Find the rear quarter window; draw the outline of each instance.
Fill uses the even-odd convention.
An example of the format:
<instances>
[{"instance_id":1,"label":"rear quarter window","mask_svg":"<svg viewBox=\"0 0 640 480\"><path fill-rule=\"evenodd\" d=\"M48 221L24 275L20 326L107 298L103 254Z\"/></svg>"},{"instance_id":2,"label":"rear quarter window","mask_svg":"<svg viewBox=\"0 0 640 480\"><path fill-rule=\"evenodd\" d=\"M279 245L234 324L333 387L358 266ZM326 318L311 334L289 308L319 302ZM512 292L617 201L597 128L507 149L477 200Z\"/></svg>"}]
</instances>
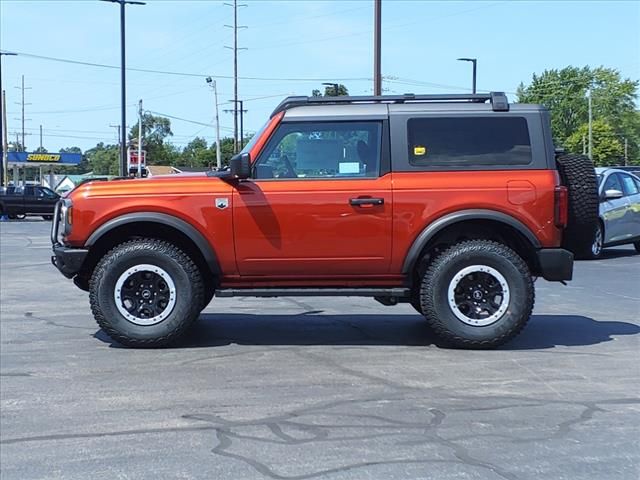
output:
<instances>
[{"instance_id":1,"label":"rear quarter window","mask_svg":"<svg viewBox=\"0 0 640 480\"><path fill-rule=\"evenodd\" d=\"M413 118L408 120L409 163L414 166L497 166L526 165L532 163L531 143L526 119L522 117L505 117L489 116L487 117L459 117Z\"/></svg>"}]
</instances>

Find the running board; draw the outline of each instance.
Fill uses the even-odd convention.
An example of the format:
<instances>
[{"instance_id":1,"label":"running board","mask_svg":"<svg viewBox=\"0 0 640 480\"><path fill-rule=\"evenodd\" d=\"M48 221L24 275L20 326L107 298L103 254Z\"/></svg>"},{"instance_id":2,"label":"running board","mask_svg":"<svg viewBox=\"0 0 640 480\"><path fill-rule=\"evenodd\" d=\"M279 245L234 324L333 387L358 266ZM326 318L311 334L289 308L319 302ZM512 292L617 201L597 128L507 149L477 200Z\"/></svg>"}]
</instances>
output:
<instances>
[{"instance_id":1,"label":"running board","mask_svg":"<svg viewBox=\"0 0 640 480\"><path fill-rule=\"evenodd\" d=\"M409 288L252 288L250 289L220 289L215 292L216 297L270 297L315 296L349 296L372 297L396 297L394 298L408 297L410 293Z\"/></svg>"}]
</instances>

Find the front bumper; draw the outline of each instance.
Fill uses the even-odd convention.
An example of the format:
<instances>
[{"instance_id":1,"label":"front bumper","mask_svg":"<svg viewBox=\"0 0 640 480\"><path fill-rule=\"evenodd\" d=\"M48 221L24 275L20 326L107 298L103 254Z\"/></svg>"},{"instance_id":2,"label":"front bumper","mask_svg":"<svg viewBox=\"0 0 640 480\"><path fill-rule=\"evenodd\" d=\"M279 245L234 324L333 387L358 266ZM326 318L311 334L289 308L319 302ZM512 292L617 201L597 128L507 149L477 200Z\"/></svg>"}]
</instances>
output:
<instances>
[{"instance_id":1,"label":"front bumper","mask_svg":"<svg viewBox=\"0 0 640 480\"><path fill-rule=\"evenodd\" d=\"M566 281L572 279L574 257L573 253L567 250L558 248L550 248L548 249L541 249L536 252L540 270L539 274L546 280L551 281Z\"/></svg>"},{"instance_id":2,"label":"front bumper","mask_svg":"<svg viewBox=\"0 0 640 480\"><path fill-rule=\"evenodd\" d=\"M72 278L79 272L88 253L88 249L76 248L70 248L56 243L53 246L53 251L54 255L51 258L52 263L62 274L68 278Z\"/></svg>"}]
</instances>

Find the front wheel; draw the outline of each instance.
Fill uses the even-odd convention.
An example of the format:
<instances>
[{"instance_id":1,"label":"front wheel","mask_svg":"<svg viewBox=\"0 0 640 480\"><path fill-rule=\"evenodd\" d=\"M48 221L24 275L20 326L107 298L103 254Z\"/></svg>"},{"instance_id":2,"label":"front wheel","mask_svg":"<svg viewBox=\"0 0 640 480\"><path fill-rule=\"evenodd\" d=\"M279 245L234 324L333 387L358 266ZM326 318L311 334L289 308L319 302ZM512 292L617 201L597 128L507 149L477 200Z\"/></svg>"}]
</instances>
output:
<instances>
[{"instance_id":1,"label":"front wheel","mask_svg":"<svg viewBox=\"0 0 640 480\"><path fill-rule=\"evenodd\" d=\"M167 345L179 337L199 315L203 297L203 284L200 271L189 256L170 243L154 239L137 239L118 245L104 256L95 269L89 284L91 309L98 324L110 337L126 346L135 347L157 347Z\"/></svg>"},{"instance_id":2,"label":"front wheel","mask_svg":"<svg viewBox=\"0 0 640 480\"><path fill-rule=\"evenodd\" d=\"M455 244L435 258L423 276L420 293L421 306L427 321L439 337L451 346L463 348L484 349L502 345L514 337L523 329L531 315L534 303L534 288L531 274L525 262L513 250L502 244L483 240L472 240Z\"/></svg>"}]
</instances>

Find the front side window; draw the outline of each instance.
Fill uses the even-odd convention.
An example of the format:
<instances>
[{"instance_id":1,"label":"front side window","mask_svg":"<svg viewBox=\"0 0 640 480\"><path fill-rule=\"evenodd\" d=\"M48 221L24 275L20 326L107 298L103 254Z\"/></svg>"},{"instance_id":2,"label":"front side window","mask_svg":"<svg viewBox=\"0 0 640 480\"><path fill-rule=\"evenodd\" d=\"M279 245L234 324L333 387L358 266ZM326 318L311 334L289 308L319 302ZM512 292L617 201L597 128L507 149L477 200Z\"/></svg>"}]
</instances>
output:
<instances>
[{"instance_id":1,"label":"front side window","mask_svg":"<svg viewBox=\"0 0 640 480\"><path fill-rule=\"evenodd\" d=\"M381 147L381 122L316 122L285 123L280 126L267 146L255 163L253 175L254 179L305 179L356 177L377 177L379 172Z\"/></svg>"},{"instance_id":2,"label":"front side window","mask_svg":"<svg viewBox=\"0 0 640 480\"><path fill-rule=\"evenodd\" d=\"M486 117L459 117L413 118L408 120L409 161L412 166L440 166L526 165L532 162L531 144L526 119L522 117L507 117L490 116Z\"/></svg>"},{"instance_id":3,"label":"front side window","mask_svg":"<svg viewBox=\"0 0 640 480\"><path fill-rule=\"evenodd\" d=\"M633 178L629 175L625 174L619 174L622 178L622 182L623 192L625 196L634 195L638 193L638 189L635 183Z\"/></svg>"},{"instance_id":4,"label":"front side window","mask_svg":"<svg viewBox=\"0 0 640 480\"><path fill-rule=\"evenodd\" d=\"M609 190L616 190L622 192L623 190L618 174L612 173L614 174L609 175L604 185L603 190L605 192Z\"/></svg>"}]
</instances>

